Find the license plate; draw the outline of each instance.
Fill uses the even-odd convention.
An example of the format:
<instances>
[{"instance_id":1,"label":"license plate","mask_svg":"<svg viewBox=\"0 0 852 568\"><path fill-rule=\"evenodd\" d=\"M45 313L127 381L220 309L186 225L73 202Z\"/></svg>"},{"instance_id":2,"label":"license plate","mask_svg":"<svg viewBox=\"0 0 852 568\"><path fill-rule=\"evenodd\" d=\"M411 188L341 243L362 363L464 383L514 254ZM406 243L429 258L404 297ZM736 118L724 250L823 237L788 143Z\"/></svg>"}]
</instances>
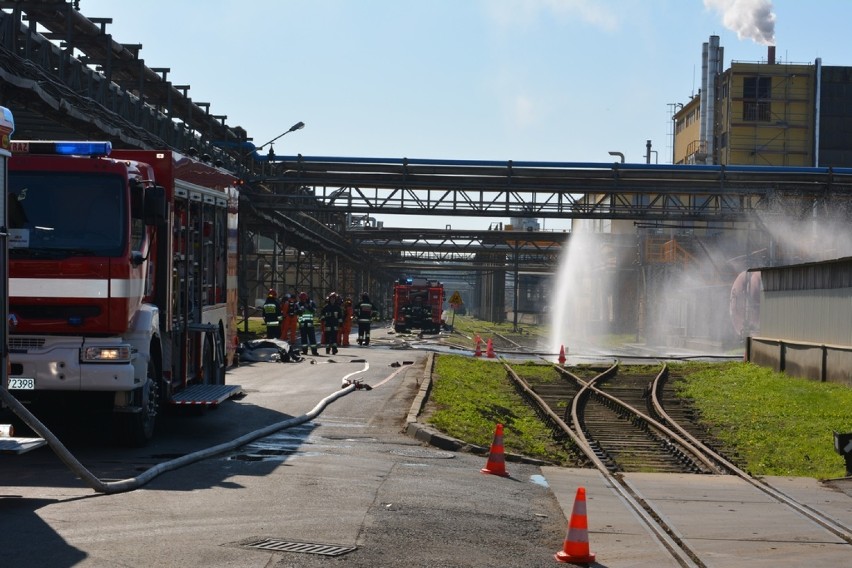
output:
<instances>
[{"instance_id":1,"label":"license plate","mask_svg":"<svg viewBox=\"0 0 852 568\"><path fill-rule=\"evenodd\" d=\"M35 382L34 378L9 377L8 390L35 390Z\"/></svg>"}]
</instances>

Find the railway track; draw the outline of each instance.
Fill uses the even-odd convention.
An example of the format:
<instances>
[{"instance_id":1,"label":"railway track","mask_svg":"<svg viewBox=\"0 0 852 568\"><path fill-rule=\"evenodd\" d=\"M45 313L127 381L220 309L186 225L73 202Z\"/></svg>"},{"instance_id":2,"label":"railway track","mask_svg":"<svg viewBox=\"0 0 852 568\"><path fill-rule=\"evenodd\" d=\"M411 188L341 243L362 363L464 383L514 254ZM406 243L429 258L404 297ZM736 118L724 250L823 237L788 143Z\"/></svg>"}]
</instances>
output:
<instances>
[{"instance_id":1,"label":"railway track","mask_svg":"<svg viewBox=\"0 0 852 568\"><path fill-rule=\"evenodd\" d=\"M573 372L553 364L559 375L559 381L528 384L509 363L502 359L508 374L522 393L559 435L570 437L591 464L601 472L618 494L680 566L703 567L707 565L678 535L678 529L669 525L664 516L654 509L654 504L636 493L626 476L633 472L646 472L731 475L738 477L779 504L794 511L847 543L852 544L852 529L747 473L713 447L715 442L705 429L699 426L691 408L676 397L671 387L672 378L667 364L655 369L644 367L634 372L623 372L615 362L607 368L583 367Z\"/></svg>"},{"instance_id":2,"label":"railway track","mask_svg":"<svg viewBox=\"0 0 852 568\"><path fill-rule=\"evenodd\" d=\"M529 334L522 337L517 341L495 330L488 329L480 333L465 333L458 330L453 330L453 335L464 339L464 343L460 343L452 338L443 338L440 343L455 349L474 350L477 336L479 335L481 351L485 357L487 342L490 338L496 357L503 356L540 356L538 336Z\"/></svg>"},{"instance_id":3,"label":"railway track","mask_svg":"<svg viewBox=\"0 0 852 568\"><path fill-rule=\"evenodd\" d=\"M642 371L620 372L617 364L608 368L586 367L582 371L591 377L585 378L556 365L561 379L548 383L528 384L509 366L510 375L524 390L528 389L537 396L529 397L534 404L547 406L539 409L540 413L558 415L577 437L579 445L593 453L595 458L611 473L630 472L687 473L720 473L720 468L714 462L692 448L688 441L661 421L652 404L652 386L660 373L660 369L654 371L642 366Z\"/></svg>"}]
</instances>

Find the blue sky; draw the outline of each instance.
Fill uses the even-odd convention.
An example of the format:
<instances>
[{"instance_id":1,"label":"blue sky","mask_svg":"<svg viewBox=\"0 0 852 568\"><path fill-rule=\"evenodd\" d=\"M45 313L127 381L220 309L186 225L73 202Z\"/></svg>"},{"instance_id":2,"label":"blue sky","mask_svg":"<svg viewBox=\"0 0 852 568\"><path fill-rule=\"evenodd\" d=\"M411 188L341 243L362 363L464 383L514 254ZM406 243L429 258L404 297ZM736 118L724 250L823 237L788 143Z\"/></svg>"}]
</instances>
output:
<instances>
[{"instance_id":1,"label":"blue sky","mask_svg":"<svg viewBox=\"0 0 852 568\"><path fill-rule=\"evenodd\" d=\"M189 95L194 101L211 103L210 113L229 116L226 124L243 126L259 145L279 135L296 122L305 121L306 127L279 140L274 147L278 155L391 157L505 160L612 161L609 151L623 152L628 162L645 162L646 140L653 142L652 161L671 162L670 103L685 103L700 87L702 43L718 34L725 51L725 69L734 61L765 61L767 46L733 32L733 19L725 23L724 14L763 8L772 12L778 60L810 64L819 56L825 65L852 66L852 44L847 40L852 4L849 0L711 0L719 9L702 0L167 0L80 0L81 13L89 17L113 17L108 29L119 42L144 44L140 55L149 67L170 67L169 79L178 84L191 84Z\"/></svg>"},{"instance_id":2,"label":"blue sky","mask_svg":"<svg viewBox=\"0 0 852 568\"><path fill-rule=\"evenodd\" d=\"M171 67L169 79L192 87L188 94L198 102L211 102L211 113L228 115L227 124L243 126L259 145L270 140L301 119L307 128L284 137L274 147L278 154L526 160L611 161L608 151L622 151L630 162L644 162L646 140L651 139L659 163L670 162L669 103L684 102L700 88L701 46L712 33L721 37L727 67L731 60L757 61L766 58L766 47L725 28L721 14L700 0L336 0L146 0L143 4L120 0L80 0L83 15L114 18L108 29L119 42L144 44L141 54L149 67ZM846 42L852 7L848 0L774 0L773 7L778 58L799 63L821 57L824 65L852 65L852 43Z\"/></svg>"}]
</instances>

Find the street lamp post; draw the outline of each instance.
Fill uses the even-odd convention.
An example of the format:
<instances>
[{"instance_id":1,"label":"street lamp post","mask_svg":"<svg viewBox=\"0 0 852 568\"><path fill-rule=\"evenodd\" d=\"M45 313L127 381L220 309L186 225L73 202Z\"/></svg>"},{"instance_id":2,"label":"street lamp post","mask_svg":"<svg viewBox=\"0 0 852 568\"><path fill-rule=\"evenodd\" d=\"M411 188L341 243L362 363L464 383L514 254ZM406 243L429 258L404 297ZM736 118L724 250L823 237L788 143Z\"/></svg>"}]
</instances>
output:
<instances>
[{"instance_id":1,"label":"street lamp post","mask_svg":"<svg viewBox=\"0 0 852 568\"><path fill-rule=\"evenodd\" d=\"M624 163L625 162L625 158L623 153L622 152L612 151L608 151L609 155L620 158L620 163Z\"/></svg>"},{"instance_id":2,"label":"street lamp post","mask_svg":"<svg viewBox=\"0 0 852 568\"><path fill-rule=\"evenodd\" d=\"M287 134L304 128L305 122L299 121L288 129L288 130L277 136L271 140L261 145L256 147L256 151L260 150L264 147L268 145L270 146L269 150L269 154L270 162L274 157L274 152L272 146L273 143L282 137Z\"/></svg>"}]
</instances>

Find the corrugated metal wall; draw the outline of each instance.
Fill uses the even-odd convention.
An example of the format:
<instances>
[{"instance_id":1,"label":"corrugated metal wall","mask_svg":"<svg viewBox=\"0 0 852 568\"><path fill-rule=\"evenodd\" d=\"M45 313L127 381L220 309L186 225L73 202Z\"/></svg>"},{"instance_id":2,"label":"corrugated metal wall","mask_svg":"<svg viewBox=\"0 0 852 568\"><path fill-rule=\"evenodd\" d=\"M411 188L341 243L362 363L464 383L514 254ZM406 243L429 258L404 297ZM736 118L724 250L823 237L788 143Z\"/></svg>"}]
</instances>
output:
<instances>
[{"instance_id":1,"label":"corrugated metal wall","mask_svg":"<svg viewBox=\"0 0 852 568\"><path fill-rule=\"evenodd\" d=\"M840 345L852 345L852 258L843 258L829 261L782 267L774 267L761 270L762 290L760 313L760 336L789 340Z\"/></svg>"},{"instance_id":2,"label":"corrugated metal wall","mask_svg":"<svg viewBox=\"0 0 852 568\"><path fill-rule=\"evenodd\" d=\"M761 299L760 312L760 336L816 343L827 343L839 345L852 345L852 288L837 288L813 290L794 290L770 292L764 291Z\"/></svg>"},{"instance_id":3,"label":"corrugated metal wall","mask_svg":"<svg viewBox=\"0 0 852 568\"><path fill-rule=\"evenodd\" d=\"M838 259L822 262L761 270L763 290L768 291L796 291L839 288L852 288L852 259Z\"/></svg>"}]
</instances>

